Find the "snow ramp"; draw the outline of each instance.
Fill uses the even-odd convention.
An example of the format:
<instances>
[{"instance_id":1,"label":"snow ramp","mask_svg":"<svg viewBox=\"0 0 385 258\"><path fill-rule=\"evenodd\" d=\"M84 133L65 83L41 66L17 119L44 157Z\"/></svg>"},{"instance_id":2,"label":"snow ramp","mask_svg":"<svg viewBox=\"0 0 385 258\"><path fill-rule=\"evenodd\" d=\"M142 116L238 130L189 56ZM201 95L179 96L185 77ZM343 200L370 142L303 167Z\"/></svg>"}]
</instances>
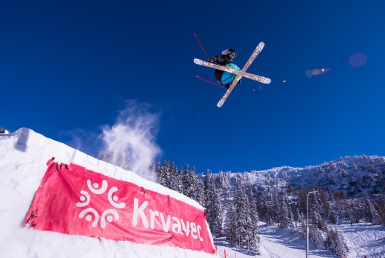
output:
<instances>
[{"instance_id":1,"label":"snow ramp","mask_svg":"<svg viewBox=\"0 0 385 258\"><path fill-rule=\"evenodd\" d=\"M192 199L155 183L142 178L131 171L127 171L87 155L64 144L45 137L27 128L22 128L10 134L0 134L0 253L0 257L151 257L188 257L201 258L216 257L212 237L203 212L204 208Z\"/></svg>"}]
</instances>

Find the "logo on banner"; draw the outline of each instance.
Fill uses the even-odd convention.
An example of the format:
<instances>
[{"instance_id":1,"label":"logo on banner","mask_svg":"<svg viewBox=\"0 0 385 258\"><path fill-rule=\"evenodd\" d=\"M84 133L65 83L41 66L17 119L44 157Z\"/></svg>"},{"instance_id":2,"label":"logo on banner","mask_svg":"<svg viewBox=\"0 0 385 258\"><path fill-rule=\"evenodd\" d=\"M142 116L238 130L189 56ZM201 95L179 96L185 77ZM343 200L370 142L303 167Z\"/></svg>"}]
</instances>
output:
<instances>
[{"instance_id":1,"label":"logo on banner","mask_svg":"<svg viewBox=\"0 0 385 258\"><path fill-rule=\"evenodd\" d=\"M116 209L123 209L126 205L124 202L118 203L119 197L113 194L119 189L113 185L108 191L107 197L109 202L112 207L110 209L106 209L101 215L93 208L86 208L80 212L78 217L81 219L85 218L86 221L90 221L93 219L91 226L95 228L100 222L100 226L103 230L107 225L106 221L111 223L114 219L119 221L119 214ZM87 180L88 190L94 194L99 195L103 194L107 191L108 187L108 182L104 179L101 186L97 183L92 184L91 180ZM78 207L85 207L91 203L91 196L87 190L81 190L80 202L77 202L76 205Z\"/></svg>"}]
</instances>

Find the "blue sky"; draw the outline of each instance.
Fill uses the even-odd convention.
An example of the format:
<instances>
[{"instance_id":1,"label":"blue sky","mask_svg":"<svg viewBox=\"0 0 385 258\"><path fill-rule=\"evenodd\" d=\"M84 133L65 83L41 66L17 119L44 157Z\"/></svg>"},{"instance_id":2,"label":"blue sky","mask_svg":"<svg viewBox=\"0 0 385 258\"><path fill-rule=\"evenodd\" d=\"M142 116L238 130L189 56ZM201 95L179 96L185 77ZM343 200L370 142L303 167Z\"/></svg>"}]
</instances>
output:
<instances>
[{"instance_id":1,"label":"blue sky","mask_svg":"<svg viewBox=\"0 0 385 258\"><path fill-rule=\"evenodd\" d=\"M293 166L316 165L342 156L359 155L385 155L385 104L384 100L385 38L385 2L381 1L257 1L226 1L77 1L38 1L34 2L6 1L0 5L0 101L3 111L0 115L0 125L11 131L25 126L48 137L72 145L74 132L84 135L83 150L95 156L94 136L100 134L102 125L114 125L119 110L125 109L129 100L149 106L148 112L160 114L155 142L163 152L157 159L174 161L178 166L195 165L198 171L249 171L286 165ZM273 82L267 86L245 78L235 89L221 109L215 106L225 90L195 78L195 74L213 80L213 70L195 65L193 58L206 59L194 36L195 32L209 55L218 55L223 49L234 48L239 53L234 63L242 67L257 44L262 41L267 45L247 71L271 78ZM352 66L348 60L356 53L363 53L368 59L361 66ZM329 72L308 78L306 70L330 68Z\"/></svg>"}]
</instances>

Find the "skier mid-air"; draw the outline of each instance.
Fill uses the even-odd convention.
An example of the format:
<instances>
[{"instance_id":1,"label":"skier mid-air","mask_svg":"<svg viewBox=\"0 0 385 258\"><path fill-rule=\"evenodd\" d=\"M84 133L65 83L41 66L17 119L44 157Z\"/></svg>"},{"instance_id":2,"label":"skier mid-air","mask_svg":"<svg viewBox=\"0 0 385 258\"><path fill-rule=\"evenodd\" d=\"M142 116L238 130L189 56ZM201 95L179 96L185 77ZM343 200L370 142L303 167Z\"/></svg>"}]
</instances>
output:
<instances>
[{"instance_id":1,"label":"skier mid-air","mask_svg":"<svg viewBox=\"0 0 385 258\"><path fill-rule=\"evenodd\" d=\"M240 69L237 65L233 64L233 59L237 56L237 52L233 49L230 48L222 51L222 55L214 56L210 58L209 58L208 62L212 63L216 63L219 65L223 66L240 71ZM214 73L215 78L220 85L225 86L227 90L228 89L237 75L220 70L216 69Z\"/></svg>"},{"instance_id":2,"label":"skier mid-air","mask_svg":"<svg viewBox=\"0 0 385 258\"><path fill-rule=\"evenodd\" d=\"M246 71L256 58L263 49L265 44L261 41L253 52L244 66L241 70L237 65L233 64L233 59L238 55L234 49L227 49L222 52L222 55L214 56L209 59L208 56L204 50L198 39L197 40L200 45L208 60L208 62L195 58L194 63L198 65L205 66L210 68L215 69L214 75L218 83L223 86L227 88L227 90L223 96L219 101L217 105L219 107L221 107L237 84L244 77L253 80L257 81L264 84L269 84L272 80L263 76L247 73Z\"/></svg>"}]
</instances>

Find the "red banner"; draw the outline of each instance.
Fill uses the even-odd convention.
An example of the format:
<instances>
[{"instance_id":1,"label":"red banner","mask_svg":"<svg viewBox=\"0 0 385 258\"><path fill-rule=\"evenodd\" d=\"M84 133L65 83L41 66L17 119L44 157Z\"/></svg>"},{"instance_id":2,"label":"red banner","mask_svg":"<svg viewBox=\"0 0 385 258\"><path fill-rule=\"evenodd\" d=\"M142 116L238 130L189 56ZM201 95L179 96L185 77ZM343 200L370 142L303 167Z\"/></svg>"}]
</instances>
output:
<instances>
[{"instance_id":1,"label":"red banner","mask_svg":"<svg viewBox=\"0 0 385 258\"><path fill-rule=\"evenodd\" d=\"M169 196L145 189L135 184L111 178L102 174L88 170L83 167L73 164L68 165L51 163L48 168L38 189L27 216L26 223L39 230L53 231L68 234L79 235L117 240L125 240L133 242L160 245L174 246L182 248L203 251L209 253L215 253L206 224L205 216L203 211Z\"/></svg>"}]
</instances>

